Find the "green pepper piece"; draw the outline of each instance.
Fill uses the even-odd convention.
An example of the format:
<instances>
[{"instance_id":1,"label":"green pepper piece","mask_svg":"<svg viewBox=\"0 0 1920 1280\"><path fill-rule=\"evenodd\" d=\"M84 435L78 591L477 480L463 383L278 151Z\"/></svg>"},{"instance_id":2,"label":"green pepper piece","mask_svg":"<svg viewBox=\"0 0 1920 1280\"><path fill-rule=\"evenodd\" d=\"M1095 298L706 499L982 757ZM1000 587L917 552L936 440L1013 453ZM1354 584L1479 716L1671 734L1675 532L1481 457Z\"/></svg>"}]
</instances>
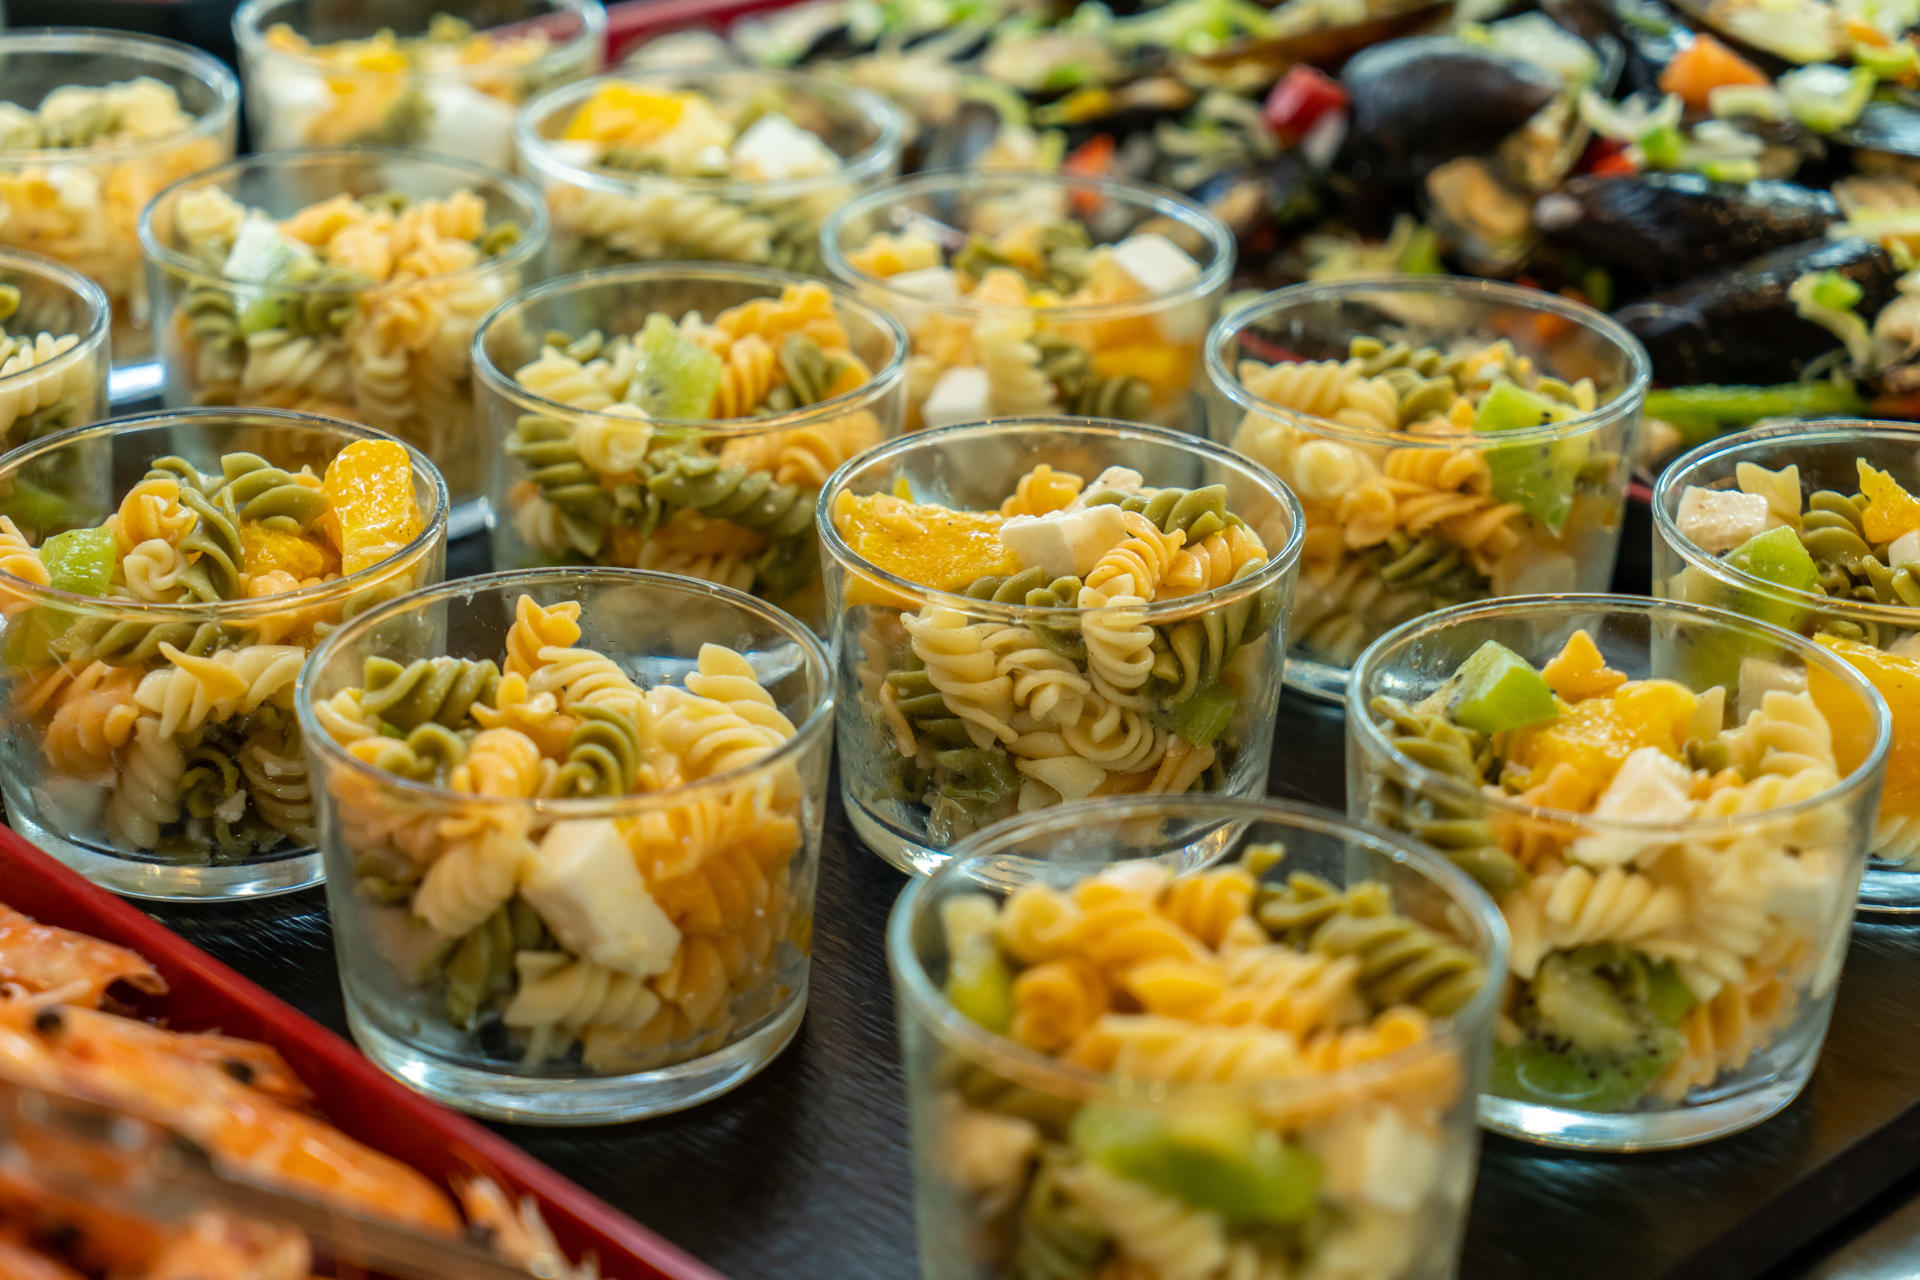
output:
<instances>
[{"instance_id":1,"label":"green pepper piece","mask_svg":"<svg viewBox=\"0 0 1920 1280\"><path fill-rule=\"evenodd\" d=\"M948 999L957 1011L987 1030L1002 1034L1011 1026L1013 1015L1012 976L1004 959L990 937L981 936L967 939L950 955L946 985Z\"/></svg>"},{"instance_id":2,"label":"green pepper piece","mask_svg":"<svg viewBox=\"0 0 1920 1280\"><path fill-rule=\"evenodd\" d=\"M116 559L116 547L112 531L103 527L70 530L48 538L39 550L41 560L48 570L51 587L84 596L104 596L110 587Z\"/></svg>"},{"instance_id":3,"label":"green pepper piece","mask_svg":"<svg viewBox=\"0 0 1920 1280\"><path fill-rule=\"evenodd\" d=\"M1448 709L1453 719L1464 727L1489 734L1520 728L1556 719L1560 708L1549 685L1536 669L1517 653L1494 641L1486 641L1463 663L1454 677L1455 690Z\"/></svg>"},{"instance_id":4,"label":"green pepper piece","mask_svg":"<svg viewBox=\"0 0 1920 1280\"><path fill-rule=\"evenodd\" d=\"M1168 714L1168 725L1178 737L1196 746L1209 746L1228 728L1238 707L1239 697L1230 690L1216 683L1209 683L1199 687L1187 698L1174 706Z\"/></svg>"}]
</instances>

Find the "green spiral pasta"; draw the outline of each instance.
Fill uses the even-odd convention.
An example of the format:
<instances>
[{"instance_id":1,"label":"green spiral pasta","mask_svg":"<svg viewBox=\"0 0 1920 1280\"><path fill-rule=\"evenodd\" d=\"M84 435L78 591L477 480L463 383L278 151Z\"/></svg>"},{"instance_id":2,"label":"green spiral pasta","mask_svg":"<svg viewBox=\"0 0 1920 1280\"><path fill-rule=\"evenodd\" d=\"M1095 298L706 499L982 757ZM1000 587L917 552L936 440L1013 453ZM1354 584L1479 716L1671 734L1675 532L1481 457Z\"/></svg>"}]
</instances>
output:
<instances>
[{"instance_id":1,"label":"green spiral pasta","mask_svg":"<svg viewBox=\"0 0 1920 1280\"><path fill-rule=\"evenodd\" d=\"M1020 1205L1010 1269L1013 1280L1078 1280L1092 1274L1108 1246L1108 1236L1083 1208L1058 1185L1055 1159L1043 1159Z\"/></svg>"},{"instance_id":2,"label":"green spiral pasta","mask_svg":"<svg viewBox=\"0 0 1920 1280\"><path fill-rule=\"evenodd\" d=\"M1226 527L1243 523L1239 517L1228 511L1226 485L1217 484L1192 490L1168 488L1129 494L1105 488L1086 496L1085 506L1118 505L1125 511L1142 513L1164 533L1183 532L1189 546Z\"/></svg>"},{"instance_id":3,"label":"green spiral pasta","mask_svg":"<svg viewBox=\"0 0 1920 1280\"><path fill-rule=\"evenodd\" d=\"M1379 579L1398 589L1420 589L1436 604L1461 602L1483 598L1490 589L1490 580L1475 569L1465 553L1457 543L1433 535L1411 538L1396 529L1386 539L1377 572Z\"/></svg>"},{"instance_id":4,"label":"green spiral pasta","mask_svg":"<svg viewBox=\"0 0 1920 1280\"><path fill-rule=\"evenodd\" d=\"M1353 956L1361 964L1359 980L1370 1001L1380 1008L1410 1003L1437 1018L1457 1011L1477 993L1486 975L1471 953L1394 911L1383 885L1371 881L1344 892L1312 875L1295 873L1284 889L1262 891L1256 901L1256 917L1277 939L1301 941L1313 952L1336 957Z\"/></svg>"},{"instance_id":5,"label":"green spiral pasta","mask_svg":"<svg viewBox=\"0 0 1920 1280\"><path fill-rule=\"evenodd\" d=\"M613 796L630 794L635 788L643 751L638 724L629 715L588 702L573 709L580 722L569 736L566 759L557 773L555 790L561 796Z\"/></svg>"},{"instance_id":6,"label":"green spiral pasta","mask_svg":"<svg viewBox=\"0 0 1920 1280\"><path fill-rule=\"evenodd\" d=\"M404 667L388 658L371 657L365 660L361 709L405 733L431 721L446 726L459 725L475 702L491 704L501 673L492 660L474 661L450 657L416 660Z\"/></svg>"},{"instance_id":7,"label":"green spiral pasta","mask_svg":"<svg viewBox=\"0 0 1920 1280\"><path fill-rule=\"evenodd\" d=\"M467 741L446 725L430 720L413 727L404 738L380 738L367 762L377 768L414 781L429 782L443 777L465 757Z\"/></svg>"},{"instance_id":8,"label":"green spiral pasta","mask_svg":"<svg viewBox=\"0 0 1920 1280\"><path fill-rule=\"evenodd\" d=\"M827 354L811 336L794 332L783 340L778 352L778 361L787 381L772 390L761 407L764 412L784 413L820 402L844 369L843 362Z\"/></svg>"},{"instance_id":9,"label":"green spiral pasta","mask_svg":"<svg viewBox=\"0 0 1920 1280\"><path fill-rule=\"evenodd\" d=\"M1526 884L1528 874L1511 855L1501 848L1480 804L1465 798L1449 798L1431 794L1432 789L1407 786L1404 779L1383 777L1370 800L1370 820L1387 829L1405 832L1428 844L1464 870L1492 894L1500 895ZM1487 740L1441 716L1414 711L1396 698L1376 696L1370 707L1381 720L1393 747L1426 769L1476 790L1490 765Z\"/></svg>"},{"instance_id":10,"label":"green spiral pasta","mask_svg":"<svg viewBox=\"0 0 1920 1280\"><path fill-rule=\"evenodd\" d=\"M1167 697L1176 704L1192 696L1198 688L1215 680L1248 637L1261 637L1271 626L1280 605L1278 591L1270 588L1237 598L1227 604L1171 625L1155 635L1153 677L1169 687ZM1238 577L1245 577L1262 569L1262 564L1245 565Z\"/></svg>"},{"instance_id":11,"label":"green spiral pasta","mask_svg":"<svg viewBox=\"0 0 1920 1280\"><path fill-rule=\"evenodd\" d=\"M197 556L181 578L195 598L208 601L233 599L239 594L244 556L239 530L239 515L232 507L232 494L222 494L216 501L196 487L181 485L179 503L198 517L194 526L179 542L180 551Z\"/></svg>"},{"instance_id":12,"label":"green spiral pasta","mask_svg":"<svg viewBox=\"0 0 1920 1280\"><path fill-rule=\"evenodd\" d=\"M989 576L969 584L963 593L971 598L1044 609L1073 609L1083 582L1073 575L1053 578L1036 566L1010 576ZM1049 648L1076 661L1085 655L1085 643L1076 618L1064 617L1052 622L1033 619L1028 625L1038 639Z\"/></svg>"},{"instance_id":13,"label":"green spiral pasta","mask_svg":"<svg viewBox=\"0 0 1920 1280\"><path fill-rule=\"evenodd\" d=\"M1143 380L1129 376L1103 377L1095 372L1091 357L1086 350L1069 339L1055 334L1037 334L1028 341L1040 355L1039 368L1051 383L1063 409L1074 414L1139 421L1152 410L1152 389Z\"/></svg>"},{"instance_id":14,"label":"green spiral pasta","mask_svg":"<svg viewBox=\"0 0 1920 1280\"><path fill-rule=\"evenodd\" d=\"M583 463L573 442L570 426L554 418L526 413L518 418L513 434L506 440L505 451L526 466L529 479L537 486L543 499L559 511L561 525L571 547L583 556L592 557L602 549L614 511L614 495L600 483L597 474Z\"/></svg>"},{"instance_id":15,"label":"green spiral pasta","mask_svg":"<svg viewBox=\"0 0 1920 1280\"><path fill-rule=\"evenodd\" d=\"M256 522L266 527L289 532L304 533L311 529L328 505L318 485L302 485L292 474L254 453L234 452L221 456L223 479L210 496L217 498L224 496L232 502L242 520Z\"/></svg>"},{"instance_id":16,"label":"green spiral pasta","mask_svg":"<svg viewBox=\"0 0 1920 1280\"><path fill-rule=\"evenodd\" d=\"M552 949L552 940L538 914L517 896L456 942L438 964L444 987L443 1000L449 1022L462 1031L470 1030L511 995L515 984L514 955L520 952Z\"/></svg>"},{"instance_id":17,"label":"green spiral pasta","mask_svg":"<svg viewBox=\"0 0 1920 1280\"><path fill-rule=\"evenodd\" d=\"M812 533L815 491L777 482L767 472L723 464L718 457L692 450L675 449L660 452L657 469L647 480L647 489L656 497L674 506L694 510L705 516L724 519L770 538L794 538Z\"/></svg>"}]
</instances>

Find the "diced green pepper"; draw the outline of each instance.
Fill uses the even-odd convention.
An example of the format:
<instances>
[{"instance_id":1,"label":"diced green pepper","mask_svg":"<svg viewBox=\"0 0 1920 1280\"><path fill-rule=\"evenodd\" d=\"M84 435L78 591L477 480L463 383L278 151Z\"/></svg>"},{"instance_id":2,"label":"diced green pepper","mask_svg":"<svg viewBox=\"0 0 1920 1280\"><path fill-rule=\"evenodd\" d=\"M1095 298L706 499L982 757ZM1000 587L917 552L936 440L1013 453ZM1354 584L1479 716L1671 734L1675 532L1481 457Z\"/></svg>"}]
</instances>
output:
<instances>
[{"instance_id":1,"label":"diced green pepper","mask_svg":"<svg viewBox=\"0 0 1920 1280\"><path fill-rule=\"evenodd\" d=\"M69 530L47 539L39 549L41 560L48 570L51 587L84 596L105 596L110 587L116 558L116 550L113 532L104 526Z\"/></svg>"},{"instance_id":2,"label":"diced green pepper","mask_svg":"<svg viewBox=\"0 0 1920 1280\"><path fill-rule=\"evenodd\" d=\"M673 321L656 312L648 317L636 346L637 363L629 385L626 399L654 418L703 419L710 413L722 377L723 362L714 352L687 337Z\"/></svg>"},{"instance_id":3,"label":"diced green pepper","mask_svg":"<svg viewBox=\"0 0 1920 1280\"><path fill-rule=\"evenodd\" d=\"M1493 495L1500 501L1514 503L1558 534L1572 510L1574 482L1589 452L1588 442L1581 438L1489 449L1486 455ZM1503 379L1494 383L1476 410L1474 427L1477 433L1493 433L1534 428L1571 418L1573 410Z\"/></svg>"},{"instance_id":4,"label":"diced green pepper","mask_svg":"<svg viewBox=\"0 0 1920 1280\"><path fill-rule=\"evenodd\" d=\"M1238 695L1215 682L1199 686L1188 698L1173 707L1168 716L1169 726L1176 735L1195 746L1209 746L1229 727L1239 704Z\"/></svg>"},{"instance_id":5,"label":"diced green pepper","mask_svg":"<svg viewBox=\"0 0 1920 1280\"><path fill-rule=\"evenodd\" d=\"M1539 672L1517 653L1494 641L1487 641L1464 662L1454 677L1455 687L1448 711L1456 722L1477 732L1492 734L1553 720L1560 712L1553 692Z\"/></svg>"},{"instance_id":6,"label":"diced green pepper","mask_svg":"<svg viewBox=\"0 0 1920 1280\"><path fill-rule=\"evenodd\" d=\"M1150 1112L1096 1104L1082 1109L1073 1120L1070 1136L1074 1146L1088 1158L1120 1176L1236 1222L1282 1224L1299 1221L1312 1207L1322 1178L1318 1161L1308 1152L1287 1142L1243 1111L1222 1109Z\"/></svg>"}]
</instances>

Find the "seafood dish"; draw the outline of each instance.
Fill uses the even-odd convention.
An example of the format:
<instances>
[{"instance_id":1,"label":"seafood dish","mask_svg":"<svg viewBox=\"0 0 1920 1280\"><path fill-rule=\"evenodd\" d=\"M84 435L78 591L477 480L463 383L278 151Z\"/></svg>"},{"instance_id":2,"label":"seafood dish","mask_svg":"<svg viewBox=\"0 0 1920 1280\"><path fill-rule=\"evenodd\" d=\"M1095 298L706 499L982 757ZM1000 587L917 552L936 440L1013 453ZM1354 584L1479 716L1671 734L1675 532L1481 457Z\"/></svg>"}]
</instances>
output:
<instances>
[{"instance_id":1,"label":"seafood dish","mask_svg":"<svg viewBox=\"0 0 1920 1280\"><path fill-rule=\"evenodd\" d=\"M413 1169L350 1138L311 1111L306 1088L281 1056L268 1046L217 1034L173 1032L141 1015L164 1007L167 982L136 952L36 921L0 901L0 1103L15 1089L108 1110L191 1144L219 1173L320 1202L340 1212L406 1227L431 1241L486 1240L494 1256L533 1276L587 1278L596 1272L567 1262L530 1203L518 1205L491 1181L475 1175L447 1191ZM276 1221L259 1219L214 1202L188 1212L150 1213L109 1193L127 1144L82 1149L86 1179L75 1183L74 1168L42 1143L13 1148L0 1163L0 1272L21 1280L178 1280L306 1280L321 1275L365 1275L352 1264L349 1223L339 1240L315 1240ZM14 1125L0 1122L0 1151L24 1139ZM346 1271L315 1270L319 1255L332 1255Z\"/></svg>"}]
</instances>

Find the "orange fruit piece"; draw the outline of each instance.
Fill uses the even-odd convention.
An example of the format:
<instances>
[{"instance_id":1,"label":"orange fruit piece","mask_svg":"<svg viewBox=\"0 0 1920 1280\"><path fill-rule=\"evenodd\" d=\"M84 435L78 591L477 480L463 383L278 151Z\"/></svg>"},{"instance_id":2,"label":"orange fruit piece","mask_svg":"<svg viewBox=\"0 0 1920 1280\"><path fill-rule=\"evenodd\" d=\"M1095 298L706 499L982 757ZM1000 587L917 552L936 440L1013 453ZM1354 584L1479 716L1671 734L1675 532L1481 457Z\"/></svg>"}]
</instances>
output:
<instances>
[{"instance_id":1,"label":"orange fruit piece","mask_svg":"<svg viewBox=\"0 0 1920 1280\"><path fill-rule=\"evenodd\" d=\"M1920 660L1884 651L1858 641L1825 635L1814 638L1859 671L1885 699L1892 718L1893 735L1881 805L1882 814L1904 816L1920 813ZM1872 721L1832 676L1809 663L1809 692L1833 731L1836 761L1844 775L1859 767L1872 743Z\"/></svg>"},{"instance_id":2,"label":"orange fruit piece","mask_svg":"<svg viewBox=\"0 0 1920 1280\"><path fill-rule=\"evenodd\" d=\"M254 522L242 522L239 530L243 553L243 570L251 578L282 570L301 581L324 576L339 569L339 560L333 548L323 538L268 528Z\"/></svg>"},{"instance_id":3,"label":"orange fruit piece","mask_svg":"<svg viewBox=\"0 0 1920 1280\"><path fill-rule=\"evenodd\" d=\"M938 505L920 505L892 495L843 493L836 499L833 515L835 527L851 550L874 567L935 590L959 591L983 577L1016 573L1020 564L1000 540L999 531L1007 518L996 512L955 511ZM881 603L877 598L855 599L858 587L895 605L900 603L876 584L849 583L849 601L855 603Z\"/></svg>"},{"instance_id":4,"label":"orange fruit piece","mask_svg":"<svg viewBox=\"0 0 1920 1280\"><path fill-rule=\"evenodd\" d=\"M1920 503L1888 473L1877 470L1862 459L1857 461L1862 494L1870 500L1863 512L1863 525L1868 540L1875 543L1889 542L1911 531L1920 530Z\"/></svg>"},{"instance_id":5,"label":"orange fruit piece","mask_svg":"<svg viewBox=\"0 0 1920 1280\"><path fill-rule=\"evenodd\" d=\"M1093 368L1102 377L1134 376L1145 382L1163 397L1183 394L1192 385L1199 354L1199 346L1167 343L1159 339L1156 331L1151 342L1120 346L1097 346L1093 353ZM1125 326L1154 326L1151 317L1139 317L1134 319L1101 322L1099 328L1105 333L1118 330Z\"/></svg>"},{"instance_id":6,"label":"orange fruit piece","mask_svg":"<svg viewBox=\"0 0 1920 1280\"><path fill-rule=\"evenodd\" d=\"M1586 630L1580 628L1571 635L1558 653L1541 668L1541 675L1554 693L1567 702L1577 702L1594 695L1610 693L1626 682L1626 675L1607 666L1605 659Z\"/></svg>"},{"instance_id":7,"label":"orange fruit piece","mask_svg":"<svg viewBox=\"0 0 1920 1280\"><path fill-rule=\"evenodd\" d=\"M1674 756L1692 710L1692 695L1682 687L1666 681L1642 681L1624 686L1611 697L1591 697L1570 706L1558 720L1516 732L1509 746L1509 760L1526 769L1537 785L1563 764L1571 767L1598 790L1603 789L1634 749L1652 746ZM1686 695L1684 713L1682 700L1674 692Z\"/></svg>"},{"instance_id":8,"label":"orange fruit piece","mask_svg":"<svg viewBox=\"0 0 1920 1280\"><path fill-rule=\"evenodd\" d=\"M639 145L665 135L679 123L686 109L687 95L653 90L629 84L607 83L600 88L574 113L561 137L569 141L618 141L628 145Z\"/></svg>"},{"instance_id":9,"label":"orange fruit piece","mask_svg":"<svg viewBox=\"0 0 1920 1280\"><path fill-rule=\"evenodd\" d=\"M423 521L414 499L411 460L405 447L394 441L362 440L345 447L327 468L321 487L329 508L321 523L341 557L342 572L350 574L375 564L398 552L422 532Z\"/></svg>"}]
</instances>

